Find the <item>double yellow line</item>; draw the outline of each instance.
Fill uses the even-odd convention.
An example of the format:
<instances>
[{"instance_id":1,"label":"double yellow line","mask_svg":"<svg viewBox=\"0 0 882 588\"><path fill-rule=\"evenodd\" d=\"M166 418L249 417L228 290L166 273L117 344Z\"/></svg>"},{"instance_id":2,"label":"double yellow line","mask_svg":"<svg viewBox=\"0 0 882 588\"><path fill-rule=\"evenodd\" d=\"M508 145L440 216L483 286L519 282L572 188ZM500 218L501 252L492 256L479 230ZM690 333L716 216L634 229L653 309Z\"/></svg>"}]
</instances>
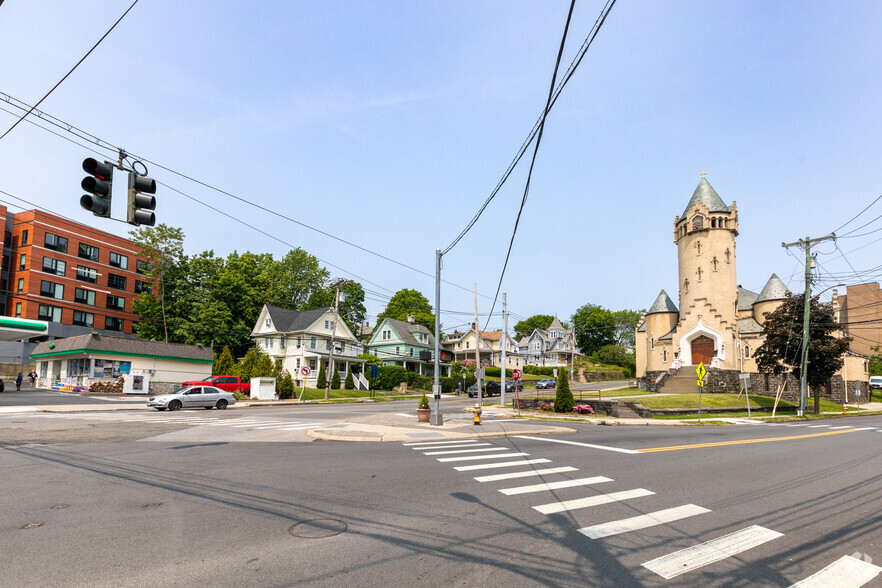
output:
<instances>
[{"instance_id":1,"label":"double yellow line","mask_svg":"<svg viewBox=\"0 0 882 588\"><path fill-rule=\"evenodd\" d=\"M635 451L641 453L648 453L700 448L768 442L793 440L855 432L855 429L841 430L811 434L779 437L730 441L707 443L662 447L639 449Z\"/></svg>"}]
</instances>

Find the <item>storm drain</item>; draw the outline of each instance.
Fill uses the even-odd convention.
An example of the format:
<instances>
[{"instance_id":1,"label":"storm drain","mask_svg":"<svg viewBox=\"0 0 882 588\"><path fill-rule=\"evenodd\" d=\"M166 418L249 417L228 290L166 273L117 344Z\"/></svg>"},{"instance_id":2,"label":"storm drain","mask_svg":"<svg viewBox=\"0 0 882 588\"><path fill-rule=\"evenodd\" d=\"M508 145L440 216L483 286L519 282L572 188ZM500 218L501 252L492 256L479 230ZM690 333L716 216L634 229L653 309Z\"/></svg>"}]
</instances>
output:
<instances>
[{"instance_id":1,"label":"storm drain","mask_svg":"<svg viewBox=\"0 0 882 588\"><path fill-rule=\"evenodd\" d=\"M315 519L300 522L294 525L289 528L289 533L293 536L301 538L313 539L331 537L343 533L348 529L348 525L341 520L333 519Z\"/></svg>"}]
</instances>

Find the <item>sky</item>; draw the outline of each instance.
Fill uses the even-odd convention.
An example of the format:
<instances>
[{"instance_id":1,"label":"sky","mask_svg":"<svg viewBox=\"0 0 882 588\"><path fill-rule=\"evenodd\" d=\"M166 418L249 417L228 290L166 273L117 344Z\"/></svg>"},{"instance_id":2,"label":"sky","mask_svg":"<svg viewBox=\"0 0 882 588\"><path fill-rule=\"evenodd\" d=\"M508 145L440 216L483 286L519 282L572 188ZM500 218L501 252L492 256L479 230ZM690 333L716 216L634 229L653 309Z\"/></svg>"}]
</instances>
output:
<instances>
[{"instance_id":1,"label":"sky","mask_svg":"<svg viewBox=\"0 0 882 588\"><path fill-rule=\"evenodd\" d=\"M368 321L376 318L393 292L417 288L434 304L435 249L447 249L490 195L544 108L570 3L562 0L262 2L142 0L38 109L142 160L158 183L156 221L184 229L186 253L268 252L279 258L296 246L318 257L335 277L359 280L367 290ZM537 313L568 318L584 303L637 311L649 307L663 287L676 300L677 260L672 228L704 173L725 203L738 202L740 233L737 240L738 282L757 293L775 272L795 291L803 288L804 252L780 244L837 233L840 239L817 244L816 289L879 280L882 200L882 85L882 4L874 1L621 2L617 2L548 117L502 286L513 322ZM32 105L60 80L128 8L132 0L6 0L0 8L0 135L22 114L6 97ZM0 142L0 201L14 211L41 208L123 236L132 226L93 216L79 207L84 157L117 158L111 152L31 115ZM487 322L523 196L532 147L472 229L442 260L441 322L445 331L469 324L475 284L482 328L501 328L501 299ZM577 0L559 72L570 64L604 7L602 0ZM112 217L125 220L125 174L118 172Z\"/></svg>"}]
</instances>

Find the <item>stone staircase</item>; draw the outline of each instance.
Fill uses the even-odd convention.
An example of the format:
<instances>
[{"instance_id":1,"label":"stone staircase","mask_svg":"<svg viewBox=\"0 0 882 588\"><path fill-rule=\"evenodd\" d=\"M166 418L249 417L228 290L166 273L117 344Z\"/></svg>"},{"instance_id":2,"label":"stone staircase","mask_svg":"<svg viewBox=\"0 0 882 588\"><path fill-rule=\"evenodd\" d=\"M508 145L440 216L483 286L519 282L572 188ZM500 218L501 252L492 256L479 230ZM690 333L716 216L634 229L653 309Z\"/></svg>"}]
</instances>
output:
<instances>
[{"instance_id":1,"label":"stone staircase","mask_svg":"<svg viewBox=\"0 0 882 588\"><path fill-rule=\"evenodd\" d=\"M696 366L682 366L675 375L668 375L664 378L658 391L660 393L676 394L693 393L698 393Z\"/></svg>"},{"instance_id":2,"label":"stone staircase","mask_svg":"<svg viewBox=\"0 0 882 588\"><path fill-rule=\"evenodd\" d=\"M629 406L621 402L619 402L616 407L616 418L642 418L641 415L636 412Z\"/></svg>"}]
</instances>

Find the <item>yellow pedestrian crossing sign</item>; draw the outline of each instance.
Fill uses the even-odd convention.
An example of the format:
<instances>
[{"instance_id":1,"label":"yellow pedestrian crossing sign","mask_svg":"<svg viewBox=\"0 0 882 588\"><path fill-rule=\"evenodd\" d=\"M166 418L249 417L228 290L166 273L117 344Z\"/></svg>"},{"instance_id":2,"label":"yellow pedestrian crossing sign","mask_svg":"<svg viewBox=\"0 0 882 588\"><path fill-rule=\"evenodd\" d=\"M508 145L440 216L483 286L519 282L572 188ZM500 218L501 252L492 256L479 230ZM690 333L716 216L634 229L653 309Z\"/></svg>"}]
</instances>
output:
<instances>
[{"instance_id":1,"label":"yellow pedestrian crossing sign","mask_svg":"<svg viewBox=\"0 0 882 588\"><path fill-rule=\"evenodd\" d=\"M697 379L697 384L699 387L703 387L704 385L704 381L700 379L698 381Z\"/></svg>"},{"instance_id":2,"label":"yellow pedestrian crossing sign","mask_svg":"<svg viewBox=\"0 0 882 588\"><path fill-rule=\"evenodd\" d=\"M696 369L697 374L699 379L703 380L704 376L706 375L707 371L703 363L700 363L698 367Z\"/></svg>"}]
</instances>

